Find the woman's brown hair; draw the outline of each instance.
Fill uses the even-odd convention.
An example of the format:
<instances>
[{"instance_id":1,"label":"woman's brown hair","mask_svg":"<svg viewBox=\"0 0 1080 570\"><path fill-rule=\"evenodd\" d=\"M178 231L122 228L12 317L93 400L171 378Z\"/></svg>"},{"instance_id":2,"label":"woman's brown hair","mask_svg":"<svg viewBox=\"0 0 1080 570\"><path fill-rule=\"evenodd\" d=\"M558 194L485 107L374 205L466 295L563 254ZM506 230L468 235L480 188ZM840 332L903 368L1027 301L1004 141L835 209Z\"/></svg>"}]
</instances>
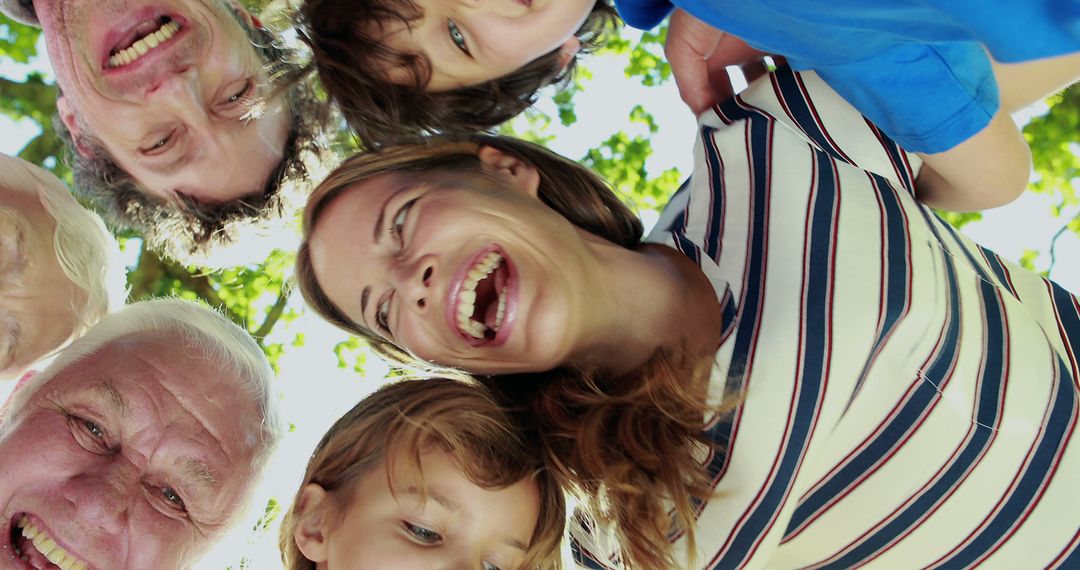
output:
<instances>
[{"instance_id":1,"label":"woman's brown hair","mask_svg":"<svg viewBox=\"0 0 1080 570\"><path fill-rule=\"evenodd\" d=\"M306 0L299 10L296 25L299 35L311 48L315 67L328 95L335 102L365 148L377 148L431 134L470 134L494 127L517 115L533 104L539 89L571 78L576 59L564 66L558 50L542 56L510 74L477 85L439 92L427 92L431 64L425 55L392 49L385 44L381 28L389 23L399 22L408 25L424 12L413 0ZM619 19L609 0L598 0L588 17L576 33L583 53L600 48L602 32ZM390 70L403 70L411 81L392 80Z\"/></svg>"},{"instance_id":2,"label":"woman's brown hair","mask_svg":"<svg viewBox=\"0 0 1080 570\"><path fill-rule=\"evenodd\" d=\"M708 417L720 411L708 404L704 392L710 368L685 352L680 338L653 354L647 364L626 377L612 378L601 370L577 368L569 364L553 371L481 378L517 416L520 425L528 425L538 446L564 487L579 493L580 503L594 519L610 525L621 544L623 561L632 568L677 568L669 537L679 529L686 534L688 552L694 551L694 501L712 498L712 487L696 455L711 444L702 437ZM351 157L313 192L304 214L304 239L298 255L296 277L308 305L332 323L367 340L375 350L400 365L429 373L446 373L415 358L349 318L323 292L311 264L309 241L323 211L335 198L365 180L384 173L484 172L477 154L480 145L490 145L535 167L540 175L539 198L577 226L630 250L639 247L643 231L640 221L603 180L584 167L536 145L511 138L482 136L465 140L444 138ZM668 504L674 506L674 517L668 514Z\"/></svg>"},{"instance_id":3,"label":"woman's brown hair","mask_svg":"<svg viewBox=\"0 0 1080 570\"><path fill-rule=\"evenodd\" d=\"M327 493L332 506L331 516L340 519L358 480L373 469L383 465L389 471L401 466L416 476L423 489L423 474L420 468L420 455L427 450L436 449L449 453L461 467L465 476L476 485L490 489L502 488L530 477L537 482L540 496L540 512L533 536L521 568L547 570L561 569L560 548L565 524L565 498L554 474L543 466L511 418L483 386L442 378L424 380L404 380L385 385L364 399L336 422L323 437L313 453L293 505L282 520L279 542L284 567L288 570L315 570L315 564L303 556L293 539L299 521L295 508L305 487L312 483L320 485Z\"/></svg>"}]
</instances>

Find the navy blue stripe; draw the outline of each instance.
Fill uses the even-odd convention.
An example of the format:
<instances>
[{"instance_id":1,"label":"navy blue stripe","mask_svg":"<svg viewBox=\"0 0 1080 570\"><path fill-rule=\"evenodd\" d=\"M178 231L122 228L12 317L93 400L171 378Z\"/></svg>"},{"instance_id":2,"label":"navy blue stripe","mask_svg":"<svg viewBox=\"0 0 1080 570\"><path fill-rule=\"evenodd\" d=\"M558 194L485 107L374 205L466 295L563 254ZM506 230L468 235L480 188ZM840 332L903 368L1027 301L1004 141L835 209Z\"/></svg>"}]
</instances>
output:
<instances>
[{"instance_id":1,"label":"navy blue stripe","mask_svg":"<svg viewBox=\"0 0 1080 570\"><path fill-rule=\"evenodd\" d=\"M684 206L675 217L674 217L666 228L661 228L663 231L685 233L686 223L686 210ZM680 196L684 193L689 192L690 184L692 177L686 179L676 191L669 199L668 204L678 201Z\"/></svg>"},{"instance_id":2,"label":"navy blue stripe","mask_svg":"<svg viewBox=\"0 0 1080 570\"><path fill-rule=\"evenodd\" d=\"M1001 410L1000 406L1001 392L1004 386L1004 356L1007 352L1004 318L994 286L982 280L980 287L982 310L986 318L986 331L987 339L984 352L985 361L980 380L979 399L977 404L974 431L963 448L938 480L919 495L885 525L848 547L843 554L819 568L841 569L854 567L868 561L919 524L919 519L932 510L961 484L972 466L977 463L993 439Z\"/></svg>"},{"instance_id":3,"label":"navy blue stripe","mask_svg":"<svg viewBox=\"0 0 1080 570\"><path fill-rule=\"evenodd\" d=\"M906 152L894 141L882 131L872 122L868 120L866 122L877 137L881 143L883 148L893 164L903 186L913 198L916 194L914 180L910 177L907 162L904 157L907 156Z\"/></svg>"},{"instance_id":4,"label":"navy blue stripe","mask_svg":"<svg viewBox=\"0 0 1080 570\"><path fill-rule=\"evenodd\" d=\"M1015 299L1017 295L1008 277L1008 273L995 252L989 249L978 245L992 272L997 278L999 285L1006 289Z\"/></svg>"},{"instance_id":5,"label":"navy blue stripe","mask_svg":"<svg viewBox=\"0 0 1080 570\"><path fill-rule=\"evenodd\" d=\"M1080 542L1072 544L1072 550L1064 558L1059 561L1058 565L1054 566L1053 568L1064 570L1080 568ZM1074 541L1078 538L1074 535L1073 539ZM1080 530L1078 530L1078 535L1080 535Z\"/></svg>"},{"instance_id":6,"label":"navy blue stripe","mask_svg":"<svg viewBox=\"0 0 1080 570\"><path fill-rule=\"evenodd\" d=\"M802 500L794 512L785 534L785 541L804 524L825 509L831 500L847 492L854 483L869 470L900 447L902 442L919 426L926 413L930 411L939 399L939 389L948 383L959 348L960 310L956 272L950 256L942 256L946 267L945 275L948 281L949 301L943 339L937 353L923 372L925 380L918 383L914 392L881 431L879 436L866 445L843 466Z\"/></svg>"},{"instance_id":7,"label":"navy blue stripe","mask_svg":"<svg viewBox=\"0 0 1080 570\"><path fill-rule=\"evenodd\" d=\"M717 149L713 135L714 129L710 127L702 127L700 135L702 137L705 159L708 166L709 178L708 182L711 192L710 200L711 206L708 216L708 225L703 241L706 254L715 261L719 260L720 251L722 247L722 230L724 211L723 211L725 187L723 161Z\"/></svg>"},{"instance_id":8,"label":"navy blue stripe","mask_svg":"<svg viewBox=\"0 0 1080 570\"><path fill-rule=\"evenodd\" d=\"M1057 358L1058 378L1054 392L1051 411L1044 424L1045 430L1033 456L1021 476L1017 486L986 527L963 548L952 556L939 562L936 567L944 569L968 568L981 556L993 548L1016 525L1018 521L1037 499L1041 488L1046 482L1063 449L1064 443L1072 433L1073 421L1077 406L1077 393L1073 386L1071 375L1061 358Z\"/></svg>"},{"instance_id":9,"label":"navy blue stripe","mask_svg":"<svg viewBox=\"0 0 1080 570\"><path fill-rule=\"evenodd\" d=\"M802 375L792 380L796 383L796 404L792 414L791 429L774 479L751 514L737 530L729 547L713 568L733 568L745 563L764 534L768 531L789 495L792 482L797 474L814 428L824 383L827 364L829 314L833 289L832 252L836 237L834 222L839 201L837 176L832 162L826 153L815 152L818 175L816 188L812 196L810 226L807 232L808 266L804 268L804 291L803 310L804 326L802 360L799 365Z\"/></svg>"},{"instance_id":10,"label":"navy blue stripe","mask_svg":"<svg viewBox=\"0 0 1080 570\"><path fill-rule=\"evenodd\" d=\"M968 261L972 268L976 271L980 278L988 282L997 284L999 282L993 278L978 261L976 256L962 240L956 228L941 219L935 214L929 214L928 208L923 208L924 213L928 216L932 215L948 233L956 247L950 247L943 239L941 243L943 247L950 251L957 249L963 252L964 256ZM935 225L928 220L931 226Z\"/></svg>"},{"instance_id":11,"label":"navy blue stripe","mask_svg":"<svg viewBox=\"0 0 1080 570\"><path fill-rule=\"evenodd\" d=\"M908 231L908 222L905 217L900 201L893 188L886 179L878 175L870 175L875 189L884 208L884 246L887 255L884 261L884 279L885 310L880 327L880 332L856 382L845 408L845 414L861 390L876 355L899 322L900 317L906 312L910 304L909 287L912 277L909 262L911 247Z\"/></svg>"},{"instance_id":12,"label":"navy blue stripe","mask_svg":"<svg viewBox=\"0 0 1080 570\"><path fill-rule=\"evenodd\" d=\"M1077 312L1075 297L1053 281L1049 281L1052 292L1052 300L1057 311L1060 325L1063 331L1063 341L1067 343L1074 358L1080 358L1080 316Z\"/></svg>"},{"instance_id":13,"label":"navy blue stripe","mask_svg":"<svg viewBox=\"0 0 1080 570\"><path fill-rule=\"evenodd\" d=\"M784 103L796 124L806 135L813 142L832 157L845 163L852 164L851 159L835 148L834 144L825 134L819 126L815 115L811 108L811 104L803 90L801 78L789 68L785 67L776 70L773 74L774 79Z\"/></svg>"},{"instance_id":14,"label":"navy blue stripe","mask_svg":"<svg viewBox=\"0 0 1080 570\"><path fill-rule=\"evenodd\" d=\"M608 570L605 567L598 564L590 557L585 555L581 550L580 546L576 540L571 540L571 550L572 556L578 566L592 570Z\"/></svg>"}]
</instances>

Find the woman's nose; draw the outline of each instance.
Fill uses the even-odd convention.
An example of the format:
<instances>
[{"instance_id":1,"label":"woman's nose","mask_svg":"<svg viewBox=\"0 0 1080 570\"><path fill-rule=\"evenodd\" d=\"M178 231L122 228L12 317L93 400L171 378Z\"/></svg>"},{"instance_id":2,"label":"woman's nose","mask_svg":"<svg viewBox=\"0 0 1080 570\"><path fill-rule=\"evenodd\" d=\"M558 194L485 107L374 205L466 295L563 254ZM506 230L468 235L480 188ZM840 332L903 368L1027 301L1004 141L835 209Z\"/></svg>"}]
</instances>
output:
<instances>
[{"instance_id":1,"label":"woman's nose","mask_svg":"<svg viewBox=\"0 0 1080 570\"><path fill-rule=\"evenodd\" d=\"M397 285L397 289L412 310L426 311L432 299L433 291L433 282L436 275L436 264L433 256L425 256L401 268Z\"/></svg>"}]
</instances>

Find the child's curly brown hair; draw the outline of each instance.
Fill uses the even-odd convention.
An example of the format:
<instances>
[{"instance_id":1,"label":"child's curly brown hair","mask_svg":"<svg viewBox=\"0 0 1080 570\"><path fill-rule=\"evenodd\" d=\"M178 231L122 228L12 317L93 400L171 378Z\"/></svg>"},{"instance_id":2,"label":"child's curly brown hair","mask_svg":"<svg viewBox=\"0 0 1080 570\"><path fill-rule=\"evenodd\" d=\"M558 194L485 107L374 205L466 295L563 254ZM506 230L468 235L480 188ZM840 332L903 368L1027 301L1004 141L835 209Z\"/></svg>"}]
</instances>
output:
<instances>
[{"instance_id":1,"label":"child's curly brown hair","mask_svg":"<svg viewBox=\"0 0 1080 570\"><path fill-rule=\"evenodd\" d=\"M430 77L430 62L424 54L398 51L385 45L380 30L385 23L398 22L407 24L423 15L423 9L412 0L307 0L299 10L296 25L299 35L312 49L314 66L330 98L335 101L349 124L356 132L363 148L374 149L432 134L468 134L490 129L515 116L533 104L540 88L567 80L572 74L576 59L563 66L558 48L510 74L477 85L439 92L428 92L426 88ZM593 51L601 45L603 30L620 22L610 0L598 0L576 34L583 52ZM392 81L389 70L408 70L409 82Z\"/></svg>"}]
</instances>

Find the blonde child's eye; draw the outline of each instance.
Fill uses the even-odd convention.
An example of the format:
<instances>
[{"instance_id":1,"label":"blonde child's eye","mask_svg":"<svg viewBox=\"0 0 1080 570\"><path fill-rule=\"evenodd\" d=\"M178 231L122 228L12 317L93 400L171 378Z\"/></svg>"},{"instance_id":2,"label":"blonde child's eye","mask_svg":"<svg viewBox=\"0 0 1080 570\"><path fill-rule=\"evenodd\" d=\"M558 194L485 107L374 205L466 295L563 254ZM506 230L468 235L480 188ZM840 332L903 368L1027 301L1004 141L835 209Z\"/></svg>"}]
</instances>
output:
<instances>
[{"instance_id":1,"label":"blonde child's eye","mask_svg":"<svg viewBox=\"0 0 1080 570\"><path fill-rule=\"evenodd\" d=\"M467 55L472 55L469 49L464 36L456 24L452 20L447 20L448 31L451 39L456 46Z\"/></svg>"},{"instance_id":2,"label":"blonde child's eye","mask_svg":"<svg viewBox=\"0 0 1080 570\"><path fill-rule=\"evenodd\" d=\"M441 541L442 539L441 535L435 531L407 522L403 522L404 526L407 532L415 538L419 542L423 544L435 544Z\"/></svg>"},{"instance_id":3,"label":"blonde child's eye","mask_svg":"<svg viewBox=\"0 0 1080 570\"><path fill-rule=\"evenodd\" d=\"M499 567L494 564L490 563L491 562L483 561L482 566L483 570L501 570Z\"/></svg>"}]
</instances>

